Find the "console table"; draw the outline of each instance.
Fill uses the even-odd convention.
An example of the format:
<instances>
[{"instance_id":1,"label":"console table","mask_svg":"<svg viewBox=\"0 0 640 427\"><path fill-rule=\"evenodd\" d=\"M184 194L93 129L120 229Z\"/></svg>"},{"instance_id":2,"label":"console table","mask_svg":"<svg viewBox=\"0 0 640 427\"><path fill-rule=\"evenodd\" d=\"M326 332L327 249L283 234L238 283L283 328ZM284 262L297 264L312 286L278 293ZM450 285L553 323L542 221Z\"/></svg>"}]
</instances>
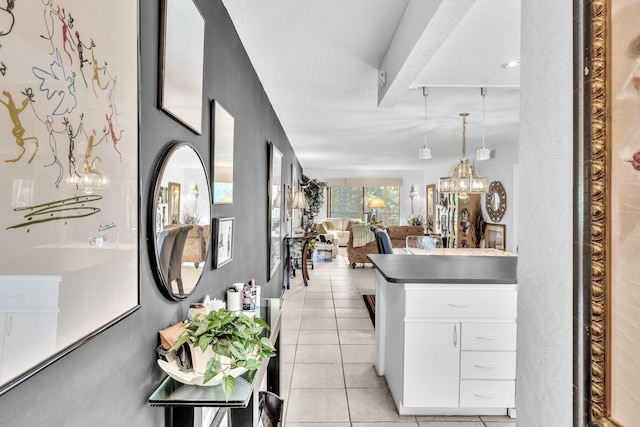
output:
<instances>
[{"instance_id":1,"label":"console table","mask_svg":"<svg viewBox=\"0 0 640 427\"><path fill-rule=\"evenodd\" d=\"M258 416L259 389L266 375L267 390L276 394L280 393L279 377L280 373L280 352L281 300L277 298L261 300L258 316L270 325L271 331L266 331L276 350L276 355L264 361L262 365L258 370L251 373L246 373L236 378L236 387L227 401L221 385L211 386L184 385L168 376L157 388L147 401L152 407L165 407L165 427L193 427L196 420L195 407L208 407L225 408L230 411L230 425L241 426L252 426L257 424Z\"/></svg>"},{"instance_id":2,"label":"console table","mask_svg":"<svg viewBox=\"0 0 640 427\"><path fill-rule=\"evenodd\" d=\"M305 286L308 286L308 282L309 278L307 265L308 259L308 248L309 242L315 238L315 236L287 236L284 238L286 250L287 279L286 284L288 290L290 287L290 278L294 268L292 264L292 246L298 243L302 243L301 266L303 282Z\"/></svg>"}]
</instances>

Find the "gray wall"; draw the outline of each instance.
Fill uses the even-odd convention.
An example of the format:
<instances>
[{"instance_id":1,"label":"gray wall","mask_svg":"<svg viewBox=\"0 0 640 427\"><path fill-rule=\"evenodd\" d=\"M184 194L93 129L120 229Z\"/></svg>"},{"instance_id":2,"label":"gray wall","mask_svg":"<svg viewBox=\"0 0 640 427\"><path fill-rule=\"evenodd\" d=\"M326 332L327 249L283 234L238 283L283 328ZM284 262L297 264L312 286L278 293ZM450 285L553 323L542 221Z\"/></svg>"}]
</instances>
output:
<instances>
[{"instance_id":1,"label":"gray wall","mask_svg":"<svg viewBox=\"0 0 640 427\"><path fill-rule=\"evenodd\" d=\"M222 3L218 0L196 0L206 21L203 134L197 136L157 108L157 87L160 9L160 0L140 0L140 211L140 309L98 336L0 397L0 426L141 426L164 425L164 409L148 407L147 399L165 375L156 365L154 349L158 343L157 331L184 318L189 303L200 301L205 294L221 298L224 290L231 283L255 278L263 287L263 296L276 297L280 295L283 276L281 267L267 283L267 173L268 153L266 140L273 141L284 154L284 183L289 182L291 162L299 166L295 155L248 58ZM213 216L231 216L236 218L234 261L218 270L210 270L210 260L206 263L204 277L192 297L178 303L170 302L161 295L155 283L148 254L147 221L148 198L152 187L151 177L161 149L172 140L187 140L197 147L207 167L209 163L209 103L210 99L219 99L236 120L234 205L214 205Z\"/></svg>"}]
</instances>

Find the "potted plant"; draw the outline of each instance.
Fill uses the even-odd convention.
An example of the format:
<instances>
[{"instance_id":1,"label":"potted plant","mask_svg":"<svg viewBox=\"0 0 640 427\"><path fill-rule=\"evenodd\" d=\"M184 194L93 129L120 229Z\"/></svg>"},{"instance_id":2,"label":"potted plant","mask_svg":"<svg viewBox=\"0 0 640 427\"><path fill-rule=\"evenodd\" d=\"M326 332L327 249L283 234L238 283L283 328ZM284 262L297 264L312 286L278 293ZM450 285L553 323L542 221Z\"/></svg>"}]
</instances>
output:
<instances>
[{"instance_id":1,"label":"potted plant","mask_svg":"<svg viewBox=\"0 0 640 427\"><path fill-rule=\"evenodd\" d=\"M226 309L212 310L209 314L197 313L192 320L185 321L185 329L179 336L172 348L174 350L187 343L192 353L192 362L194 370L198 369L194 366L202 360L207 361L202 370L205 384L217 375L222 374L221 382L226 398L230 397L236 385L236 381L231 371L237 368L243 368L249 371L255 371L260 367L264 359L275 355L275 348L267 337L261 336L263 331L270 329L267 323L259 318L250 318L246 314L231 312Z\"/></svg>"},{"instance_id":2,"label":"potted plant","mask_svg":"<svg viewBox=\"0 0 640 427\"><path fill-rule=\"evenodd\" d=\"M327 184L317 179L312 179L303 174L301 188L302 186L309 208L304 210L303 211L303 228L308 231L313 231L315 217L319 214L321 208L324 202L325 196L325 191Z\"/></svg>"}]
</instances>

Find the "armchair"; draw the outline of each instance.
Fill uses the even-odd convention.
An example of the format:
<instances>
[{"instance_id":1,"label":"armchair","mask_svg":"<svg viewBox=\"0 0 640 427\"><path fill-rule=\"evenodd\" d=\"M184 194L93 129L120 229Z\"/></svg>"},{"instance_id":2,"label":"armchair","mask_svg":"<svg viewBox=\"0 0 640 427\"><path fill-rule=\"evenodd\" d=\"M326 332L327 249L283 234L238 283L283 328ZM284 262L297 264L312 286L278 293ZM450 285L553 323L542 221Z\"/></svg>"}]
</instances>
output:
<instances>
[{"instance_id":1,"label":"armchair","mask_svg":"<svg viewBox=\"0 0 640 427\"><path fill-rule=\"evenodd\" d=\"M374 233L367 224L359 224L353 226L352 231L349 235L349 239L347 245L347 252L348 260L354 270L358 263L368 263L367 255L372 254L379 253L376 239ZM354 246L354 240L356 241Z\"/></svg>"}]
</instances>

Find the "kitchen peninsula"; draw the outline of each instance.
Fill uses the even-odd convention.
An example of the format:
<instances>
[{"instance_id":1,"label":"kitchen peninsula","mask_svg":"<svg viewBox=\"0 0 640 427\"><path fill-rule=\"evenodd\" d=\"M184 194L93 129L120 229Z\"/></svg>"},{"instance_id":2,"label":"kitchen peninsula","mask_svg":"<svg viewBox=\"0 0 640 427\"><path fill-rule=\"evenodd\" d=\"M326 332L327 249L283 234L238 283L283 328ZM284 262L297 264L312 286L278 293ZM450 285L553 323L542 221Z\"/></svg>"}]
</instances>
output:
<instances>
[{"instance_id":1,"label":"kitchen peninsula","mask_svg":"<svg viewBox=\"0 0 640 427\"><path fill-rule=\"evenodd\" d=\"M378 374L385 376L399 415L515 415L515 393L517 314L517 255L490 249L437 249L430 255L394 255L372 254L367 256L376 269L375 337L376 341L375 368Z\"/></svg>"}]
</instances>

